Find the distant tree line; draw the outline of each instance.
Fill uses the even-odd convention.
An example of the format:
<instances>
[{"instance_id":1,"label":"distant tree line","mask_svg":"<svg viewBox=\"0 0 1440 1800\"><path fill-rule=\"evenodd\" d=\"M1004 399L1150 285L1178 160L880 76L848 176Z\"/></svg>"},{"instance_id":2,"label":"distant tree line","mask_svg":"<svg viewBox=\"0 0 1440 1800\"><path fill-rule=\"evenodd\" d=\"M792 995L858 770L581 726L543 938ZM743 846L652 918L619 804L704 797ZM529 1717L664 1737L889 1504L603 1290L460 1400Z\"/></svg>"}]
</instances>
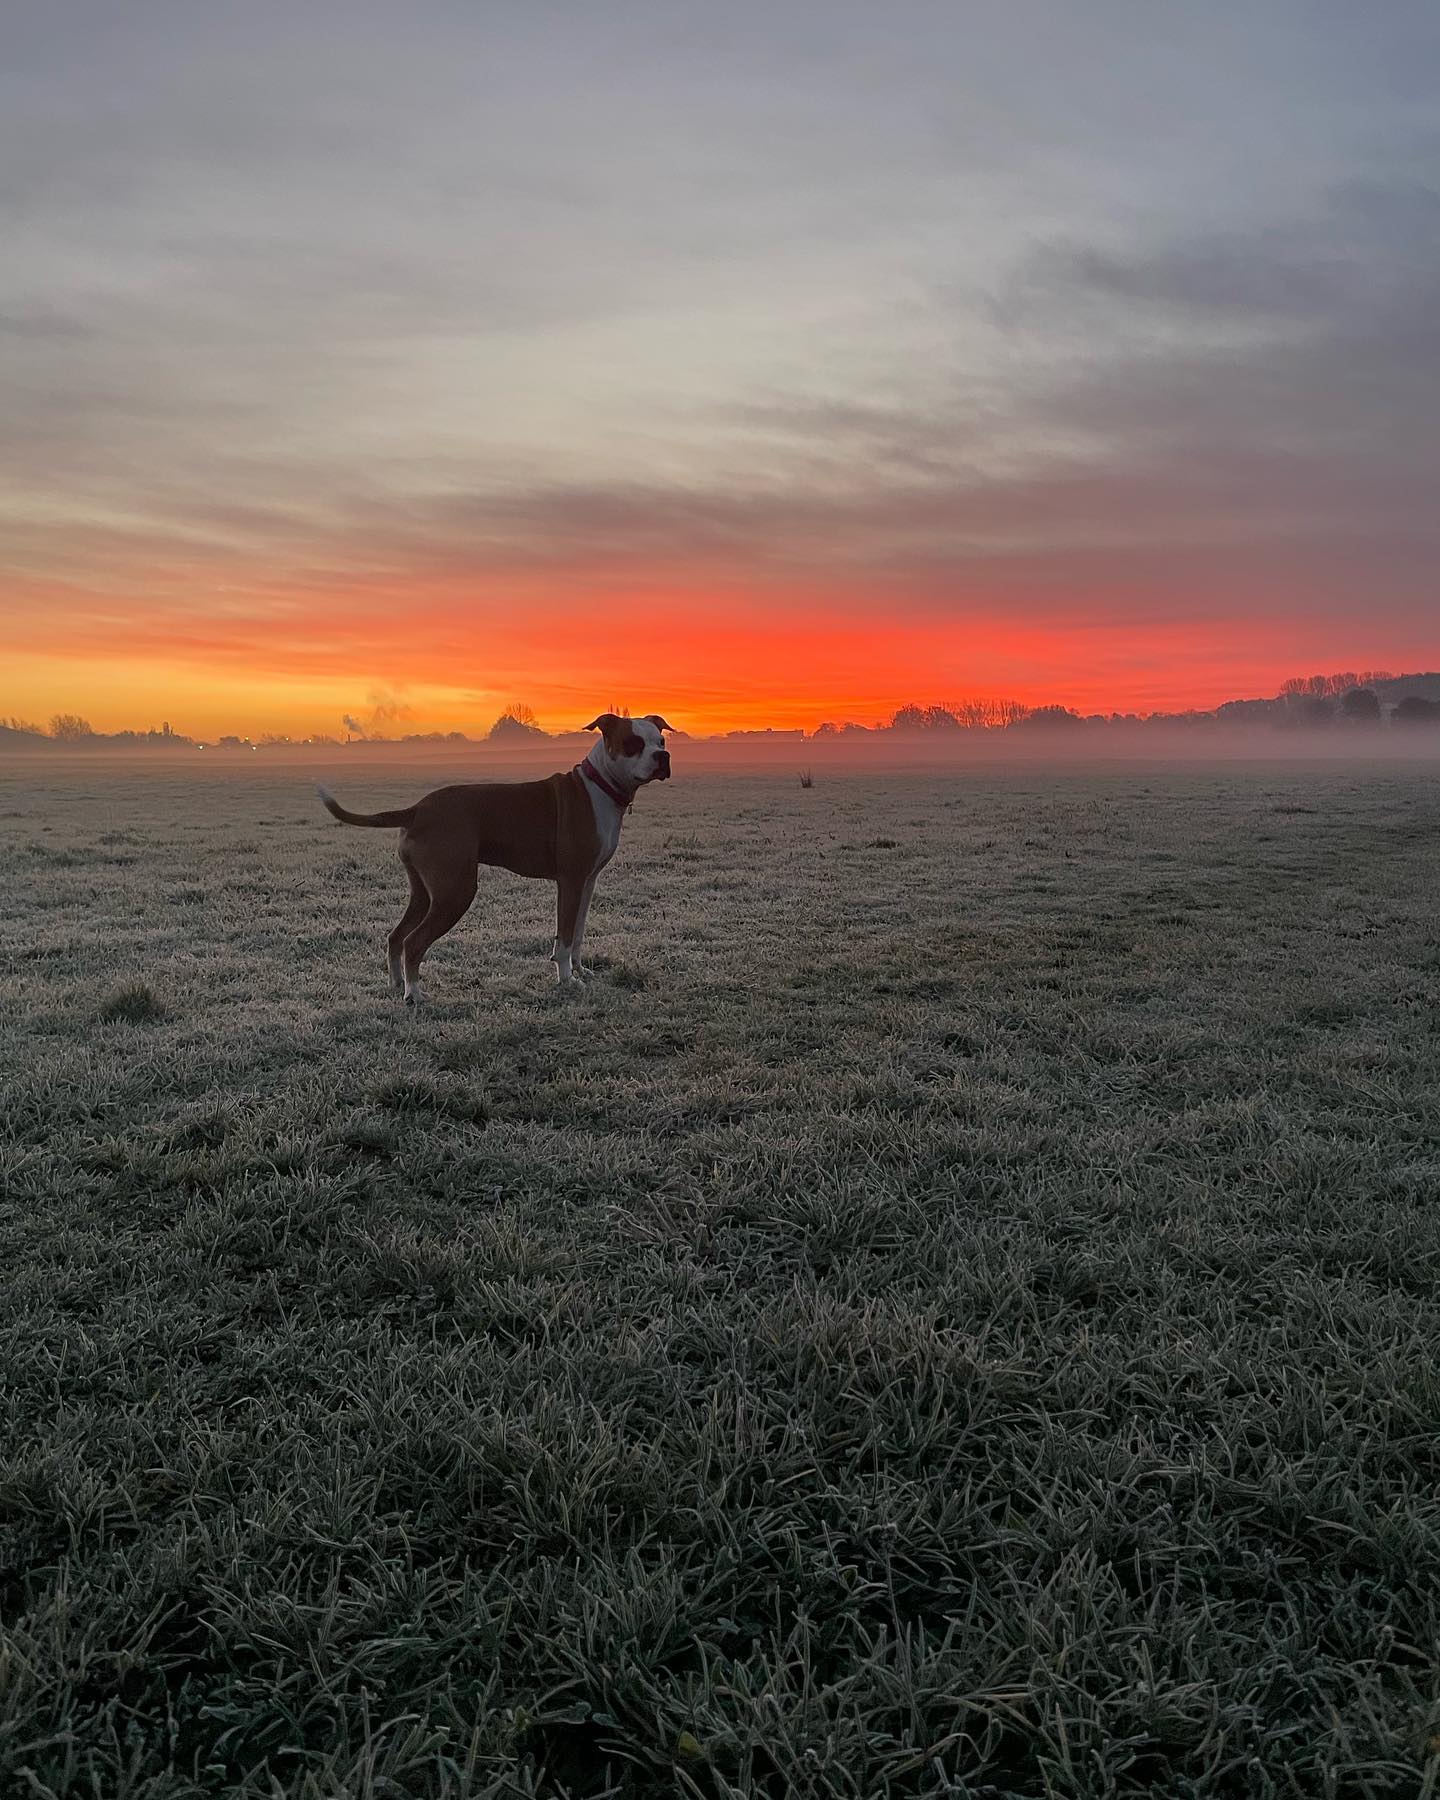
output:
<instances>
[{"instance_id":1,"label":"distant tree line","mask_svg":"<svg viewBox=\"0 0 1440 1800\"><path fill-rule=\"evenodd\" d=\"M113 733L97 733L88 720L78 714L58 713L52 716L47 727L13 716L0 718L0 744L8 744L12 747L30 740L38 744L51 743L69 747L90 748L144 746L194 747L194 740L175 731L168 721L157 727L146 730L123 730Z\"/></svg>"},{"instance_id":2,"label":"distant tree line","mask_svg":"<svg viewBox=\"0 0 1440 1800\"><path fill-rule=\"evenodd\" d=\"M1357 673L1353 671L1291 678L1282 684L1279 697L1288 700L1302 700L1308 698L1336 698L1352 691L1374 687L1375 684L1393 682L1396 678L1390 671L1376 670Z\"/></svg>"},{"instance_id":3,"label":"distant tree line","mask_svg":"<svg viewBox=\"0 0 1440 1800\"><path fill-rule=\"evenodd\" d=\"M1293 678L1272 698L1228 701L1211 710L1190 709L1182 712L1083 714L1062 704L1030 708L1012 700L980 699L925 705L909 704L896 710L887 722L868 726L854 722L822 724L813 735L821 739L859 735L941 736L974 731L1062 731L1080 728L1139 728L1266 724L1282 728L1371 727L1440 725L1440 672L1394 676L1382 670L1358 675L1352 672Z\"/></svg>"},{"instance_id":4,"label":"distant tree line","mask_svg":"<svg viewBox=\"0 0 1440 1800\"><path fill-rule=\"evenodd\" d=\"M1143 714L1117 712L1085 715L1062 705L1030 707L1010 698L976 697L899 707L884 723L825 722L810 735L799 729L740 729L723 734L725 741L832 740L879 734L902 738L957 739L966 734L1063 732L1084 729L1137 729L1259 724L1311 730L1440 727L1440 672L1394 675L1384 671L1350 672L1287 679L1275 697L1227 701L1213 709ZM168 721L152 729L98 733L80 714L56 713L46 727L17 717L0 718L0 750L58 746L77 749L146 748L243 750L386 745L459 745L483 742L512 746L537 741L587 740L584 731L545 732L530 705L510 702L479 740L458 730L408 733L393 737L375 733L350 714L343 715L344 737L320 734L298 739L270 732L253 739L233 734L202 742L174 730Z\"/></svg>"},{"instance_id":5,"label":"distant tree line","mask_svg":"<svg viewBox=\"0 0 1440 1800\"><path fill-rule=\"evenodd\" d=\"M89 719L74 713L55 713L46 726L15 716L0 718L0 748L59 747L98 750L110 748L159 747L234 751L285 748L342 747L353 742L368 745L457 745L483 742L508 743L567 738L589 739L585 732L547 733L540 727L534 709L520 701L510 703L479 739L459 730L419 732L391 735L371 729L353 714L342 715L342 736L319 733L299 738L271 731L254 737L231 734L203 740L175 731L169 722L147 730L96 731Z\"/></svg>"}]
</instances>

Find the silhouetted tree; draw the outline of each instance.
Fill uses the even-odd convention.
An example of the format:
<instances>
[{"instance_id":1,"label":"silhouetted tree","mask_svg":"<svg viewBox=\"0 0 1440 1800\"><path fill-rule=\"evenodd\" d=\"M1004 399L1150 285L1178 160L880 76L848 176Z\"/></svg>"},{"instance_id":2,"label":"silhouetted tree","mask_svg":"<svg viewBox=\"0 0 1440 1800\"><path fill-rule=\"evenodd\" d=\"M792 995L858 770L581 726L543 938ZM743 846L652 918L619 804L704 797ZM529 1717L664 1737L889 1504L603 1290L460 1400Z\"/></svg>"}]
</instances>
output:
<instances>
[{"instance_id":1,"label":"silhouetted tree","mask_svg":"<svg viewBox=\"0 0 1440 1800\"><path fill-rule=\"evenodd\" d=\"M50 719L49 732L51 737L59 742L74 743L93 738L95 734L89 721L79 715L67 714L56 714Z\"/></svg>"},{"instance_id":2,"label":"silhouetted tree","mask_svg":"<svg viewBox=\"0 0 1440 1800\"><path fill-rule=\"evenodd\" d=\"M1029 709L1015 701L982 697L922 705L911 703L897 710L892 717L888 728L900 732L974 730L1002 728L1015 723L1027 715Z\"/></svg>"},{"instance_id":3,"label":"silhouetted tree","mask_svg":"<svg viewBox=\"0 0 1440 1800\"><path fill-rule=\"evenodd\" d=\"M1419 696L1407 696L1398 702L1392 714L1392 723L1403 726L1421 725L1440 726L1440 701L1429 700Z\"/></svg>"},{"instance_id":4,"label":"silhouetted tree","mask_svg":"<svg viewBox=\"0 0 1440 1800\"><path fill-rule=\"evenodd\" d=\"M1015 728L1023 729L1032 728L1064 728L1081 726L1085 722L1073 710L1059 705L1049 705L1032 710L1024 717L1015 721Z\"/></svg>"},{"instance_id":5,"label":"silhouetted tree","mask_svg":"<svg viewBox=\"0 0 1440 1800\"><path fill-rule=\"evenodd\" d=\"M1340 706L1341 713L1347 722L1362 725L1380 725L1382 716L1380 702L1373 689L1366 687L1353 687L1342 695Z\"/></svg>"},{"instance_id":6,"label":"silhouetted tree","mask_svg":"<svg viewBox=\"0 0 1440 1800\"><path fill-rule=\"evenodd\" d=\"M487 735L490 740L529 739L546 736L538 725L534 711L522 703L512 703L495 721Z\"/></svg>"},{"instance_id":7,"label":"silhouetted tree","mask_svg":"<svg viewBox=\"0 0 1440 1800\"><path fill-rule=\"evenodd\" d=\"M947 702L947 709L963 729L1002 729L1017 722L1028 714L1029 709L1018 701L988 697L973 697L966 700Z\"/></svg>"},{"instance_id":8,"label":"silhouetted tree","mask_svg":"<svg viewBox=\"0 0 1440 1800\"><path fill-rule=\"evenodd\" d=\"M1222 703L1215 709L1215 715L1221 722L1229 723L1284 722L1286 708L1284 699L1279 697L1273 699L1239 699Z\"/></svg>"}]
</instances>

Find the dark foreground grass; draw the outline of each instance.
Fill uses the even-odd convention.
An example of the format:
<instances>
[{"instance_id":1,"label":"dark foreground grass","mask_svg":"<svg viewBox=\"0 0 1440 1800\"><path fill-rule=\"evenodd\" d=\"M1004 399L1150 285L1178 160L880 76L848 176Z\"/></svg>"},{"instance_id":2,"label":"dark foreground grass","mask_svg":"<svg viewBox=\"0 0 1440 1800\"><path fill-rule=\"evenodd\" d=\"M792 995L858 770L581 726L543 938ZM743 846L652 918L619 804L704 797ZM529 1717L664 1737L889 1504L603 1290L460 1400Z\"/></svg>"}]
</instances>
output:
<instances>
[{"instance_id":1,"label":"dark foreground grass","mask_svg":"<svg viewBox=\"0 0 1440 1800\"><path fill-rule=\"evenodd\" d=\"M1423 777L1264 770L1146 777L1019 774L881 783L691 780L646 798L592 920L601 979L582 995L547 985L545 891L490 881L471 921L435 954L430 1016L408 1017L386 994L380 940L400 901L388 842L328 825L297 778L3 788L6 1063L0 1372L0 1794L49 1797L334 1796L1419 1796L1437 1792L1440 1589L1440 910L1440 807Z\"/></svg>"}]
</instances>

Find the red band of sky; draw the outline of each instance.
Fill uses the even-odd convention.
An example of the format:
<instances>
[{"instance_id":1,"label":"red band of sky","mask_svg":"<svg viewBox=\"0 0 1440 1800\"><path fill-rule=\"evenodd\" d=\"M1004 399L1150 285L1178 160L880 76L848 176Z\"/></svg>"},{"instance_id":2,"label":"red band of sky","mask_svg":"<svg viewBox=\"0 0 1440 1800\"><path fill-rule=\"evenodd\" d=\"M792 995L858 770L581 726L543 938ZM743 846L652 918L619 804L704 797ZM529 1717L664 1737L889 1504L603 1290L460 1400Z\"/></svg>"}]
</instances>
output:
<instances>
[{"instance_id":1,"label":"red band of sky","mask_svg":"<svg viewBox=\"0 0 1440 1800\"><path fill-rule=\"evenodd\" d=\"M934 606L891 604L883 588L843 596L800 591L697 590L652 576L583 593L530 579L524 594L484 593L478 583L355 584L250 592L192 574L193 597L155 602L138 593L95 594L33 582L18 597L0 711L44 722L53 712L79 712L101 730L151 726L163 718L191 735L339 733L346 714L384 731L484 730L506 704L523 700L549 730L573 727L605 703L662 708L693 733L762 726L812 728L824 719L876 722L903 704L988 695L1101 712L1176 711L1274 691L1289 675L1339 667L1415 667L1426 658L1389 634L1276 617L1152 623L1086 617L1085 596L1074 596L1074 615L1028 625L1005 619L1003 602L970 595L964 618L952 621Z\"/></svg>"}]
</instances>

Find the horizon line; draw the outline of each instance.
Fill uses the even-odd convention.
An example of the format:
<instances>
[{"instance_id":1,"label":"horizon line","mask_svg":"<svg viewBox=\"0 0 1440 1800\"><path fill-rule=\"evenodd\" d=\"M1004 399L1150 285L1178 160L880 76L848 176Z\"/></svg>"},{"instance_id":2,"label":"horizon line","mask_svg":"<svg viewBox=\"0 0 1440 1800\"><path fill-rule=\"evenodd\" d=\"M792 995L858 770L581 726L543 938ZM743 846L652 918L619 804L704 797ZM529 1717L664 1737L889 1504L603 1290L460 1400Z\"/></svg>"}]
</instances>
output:
<instances>
[{"instance_id":1,"label":"horizon line","mask_svg":"<svg viewBox=\"0 0 1440 1800\"><path fill-rule=\"evenodd\" d=\"M1030 703L990 694L894 705L888 717L869 722L823 718L811 726L738 726L701 733L673 727L673 736L694 742L731 742L748 739L822 740L831 736L890 734L901 736L958 731L964 734L998 733L1034 721L1101 726L1217 721L1242 724L1241 708L1256 708L1252 722L1262 722L1269 709L1287 710L1311 701L1333 701L1352 691L1368 691L1401 683L1440 683L1440 670L1392 671L1375 669L1287 678L1274 695L1237 696L1208 707L1187 707L1176 710L1080 712L1062 702ZM205 737L174 729L167 718L160 727L124 727L98 732L79 714L52 713L47 727L12 715L0 717L0 731L7 737L33 737L46 743L76 745L89 741L173 742L199 748L223 747L336 748L363 745L514 744L524 740L589 741L588 727L546 729L528 707L516 702L506 706L488 729L476 737L462 730L418 730L391 735L345 716L343 736L320 731L301 736L268 731L257 737L241 732L224 732Z\"/></svg>"}]
</instances>

